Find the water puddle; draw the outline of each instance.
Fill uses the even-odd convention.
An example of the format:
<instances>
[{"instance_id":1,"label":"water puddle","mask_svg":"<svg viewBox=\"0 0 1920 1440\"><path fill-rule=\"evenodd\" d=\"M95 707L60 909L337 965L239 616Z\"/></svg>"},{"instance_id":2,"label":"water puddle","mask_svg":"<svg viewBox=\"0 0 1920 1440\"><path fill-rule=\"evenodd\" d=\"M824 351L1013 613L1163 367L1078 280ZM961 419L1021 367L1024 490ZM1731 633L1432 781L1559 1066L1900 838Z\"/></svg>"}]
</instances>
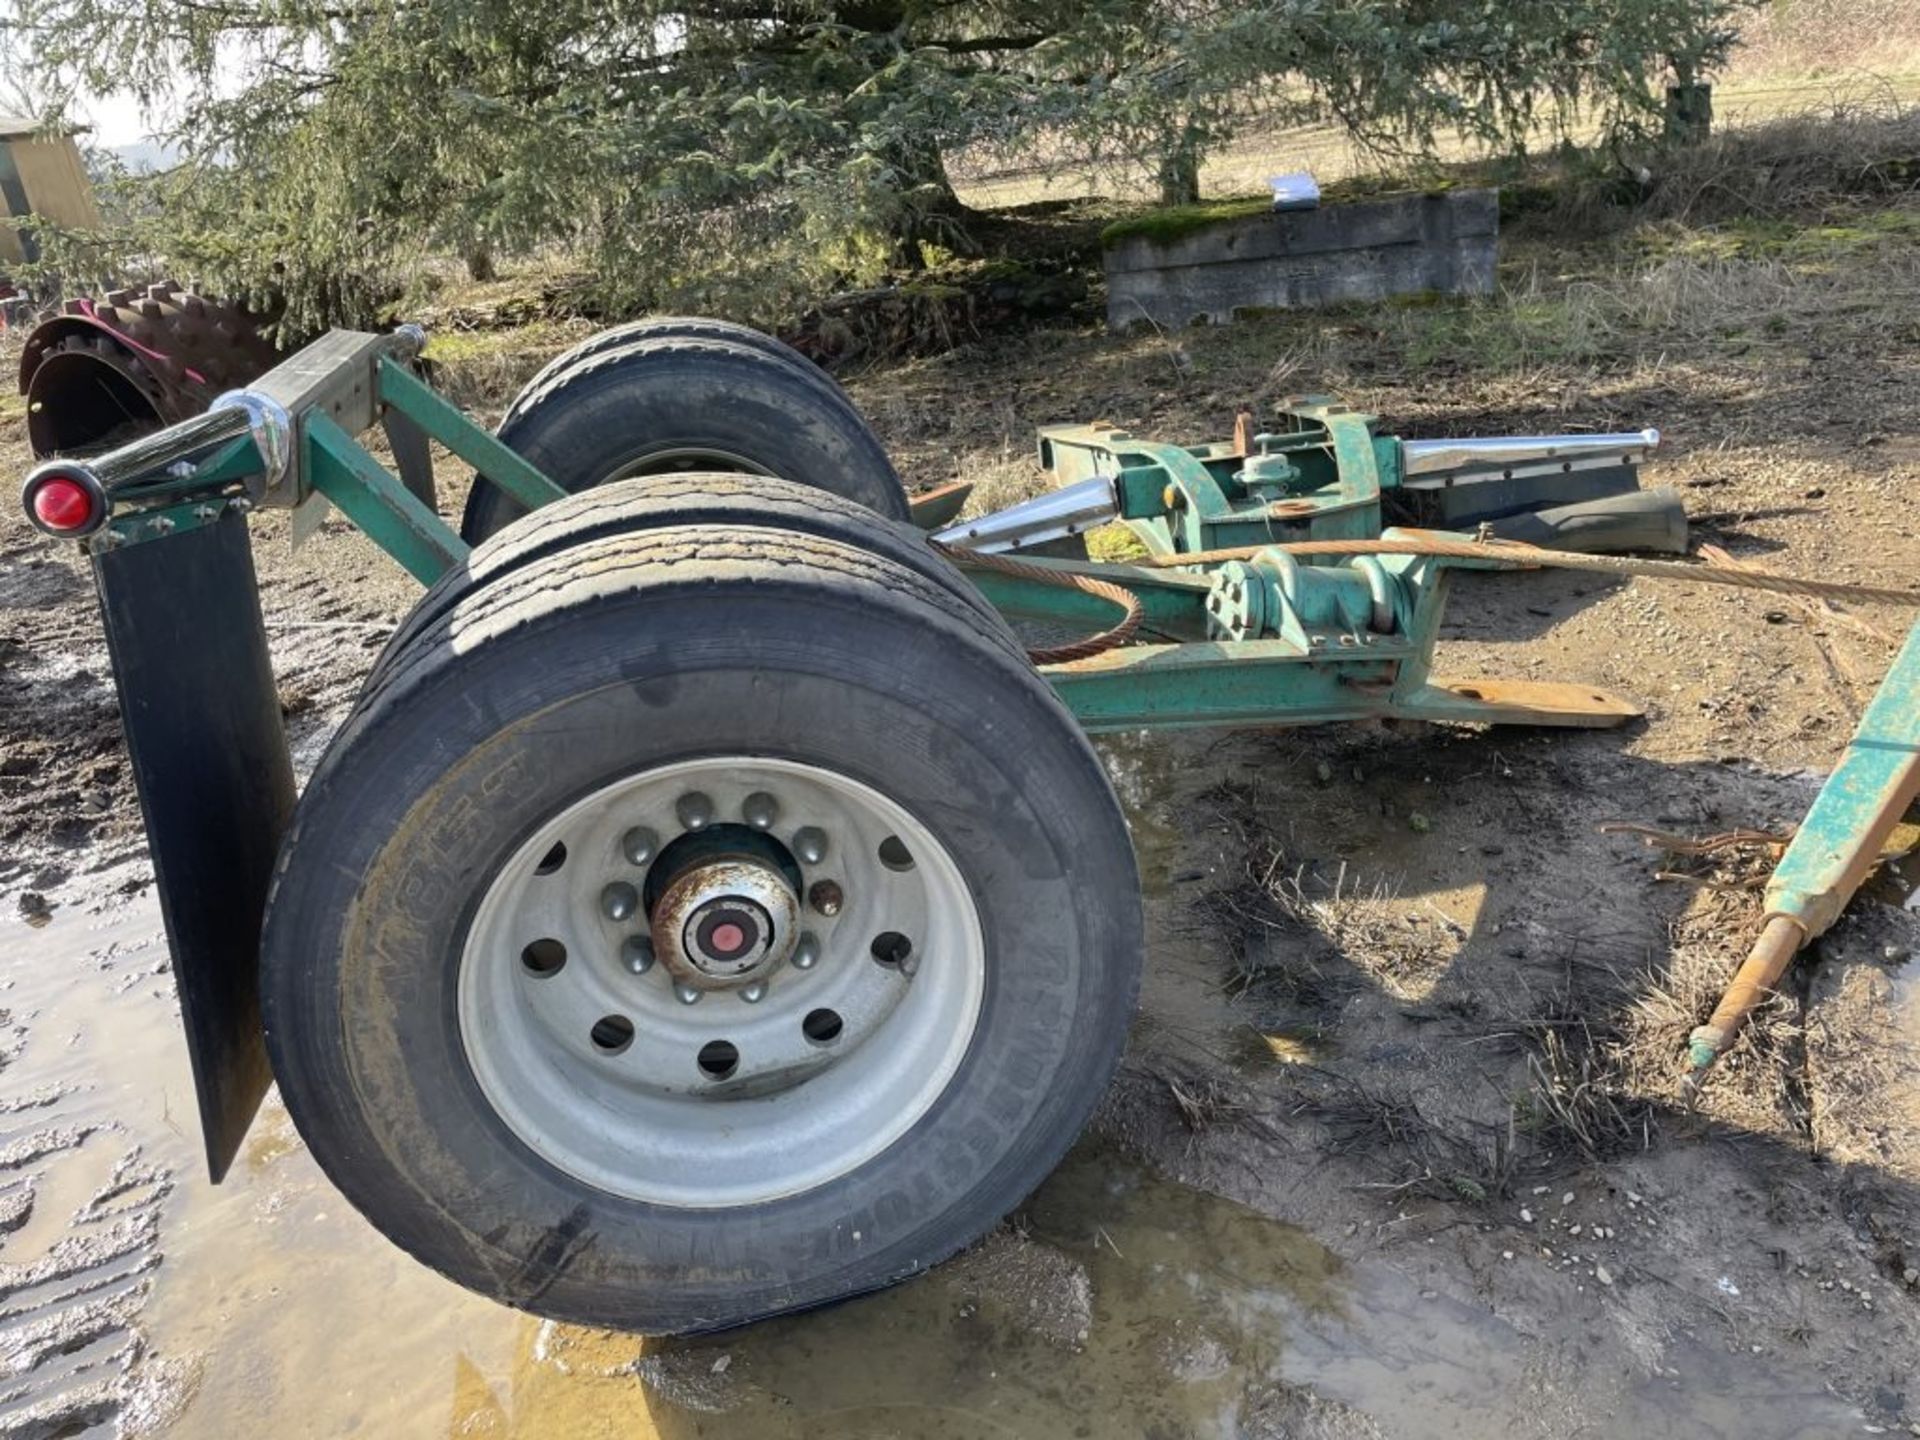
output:
<instances>
[{"instance_id":1,"label":"water puddle","mask_svg":"<svg viewBox=\"0 0 1920 1440\"><path fill-rule=\"evenodd\" d=\"M0 1397L0 1434L54 1393L73 1423L24 1433L103 1434L134 1425L184 1439L268 1434L334 1436L690 1437L975 1440L1251 1440L1621 1434L1791 1440L1855 1430L1859 1415L1825 1396L1814 1376L1774 1377L1761 1404L1725 1355L1668 1348L1664 1358L1686 1378L1594 1374L1584 1362L1601 1322L1567 1316L1544 1328L1427 1288L1387 1259L1346 1260L1311 1234L1166 1177L1099 1142L1084 1142L1006 1231L968 1258L891 1292L739 1332L687 1341L652 1341L543 1323L466 1294L391 1248L329 1188L271 1101L226 1185L205 1184L187 1067L149 898L99 919L62 909L46 929L7 931L10 988L0 998L28 1035L0 1077L1 1099L43 1098L0 1116L0 1140L68 1127L89 1133L27 1165L45 1203L0 1244L0 1353L13 1367L13 1398ZM40 1365L33 1344L48 1307L72 1309L89 1294L105 1311ZM49 1284L35 1264L84 1242ZM1248 1164L1295 1164L1250 1151Z\"/></svg>"},{"instance_id":2,"label":"water puddle","mask_svg":"<svg viewBox=\"0 0 1920 1440\"><path fill-rule=\"evenodd\" d=\"M1908 910L1920 910L1920 824L1910 818L1896 827L1882 850L1883 861L1859 892L1863 897Z\"/></svg>"}]
</instances>

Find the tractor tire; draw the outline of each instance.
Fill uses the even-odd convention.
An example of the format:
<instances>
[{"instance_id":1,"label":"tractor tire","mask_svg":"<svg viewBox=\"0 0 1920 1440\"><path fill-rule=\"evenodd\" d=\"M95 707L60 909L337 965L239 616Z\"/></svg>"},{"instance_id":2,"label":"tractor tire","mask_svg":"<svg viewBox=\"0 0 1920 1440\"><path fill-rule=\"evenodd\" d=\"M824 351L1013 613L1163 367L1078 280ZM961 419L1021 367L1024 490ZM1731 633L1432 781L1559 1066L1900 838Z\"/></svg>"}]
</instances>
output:
<instances>
[{"instance_id":1,"label":"tractor tire","mask_svg":"<svg viewBox=\"0 0 1920 1440\"><path fill-rule=\"evenodd\" d=\"M198 414L222 391L248 384L275 364L279 356L261 334L262 317L184 290L173 281L160 281L140 290L115 290L100 298L73 298L28 333L20 354L19 387L26 400L28 441L35 458L94 453Z\"/></svg>"},{"instance_id":2,"label":"tractor tire","mask_svg":"<svg viewBox=\"0 0 1920 1440\"><path fill-rule=\"evenodd\" d=\"M480 589L536 561L586 541L669 526L756 525L835 540L879 554L956 595L976 611L984 633L999 636L1018 654L1020 644L1002 617L956 567L932 550L919 529L882 518L850 500L785 480L736 472L642 477L612 482L540 508L480 544L467 559L430 586L385 644L363 684L362 695L371 697L401 654L440 617Z\"/></svg>"},{"instance_id":3,"label":"tractor tire","mask_svg":"<svg viewBox=\"0 0 1920 1440\"><path fill-rule=\"evenodd\" d=\"M1056 696L953 591L879 554L813 535L713 524L604 536L529 563L438 618L400 660L394 681L351 716L303 795L280 858L262 945L263 1012L275 1076L299 1133L343 1194L402 1249L467 1288L547 1317L651 1333L698 1333L838 1300L916 1275L984 1233L1047 1176L1087 1120L1117 1065L1135 1000L1143 944L1137 875L1125 823L1099 759Z\"/></svg>"},{"instance_id":4,"label":"tractor tire","mask_svg":"<svg viewBox=\"0 0 1920 1440\"><path fill-rule=\"evenodd\" d=\"M528 403L556 377L582 361L615 348L655 338L713 339L740 344L781 360L792 369L851 408L852 402L838 382L825 370L787 344L763 332L734 322L698 317L656 316L617 325L595 334L548 362L521 390L509 406L501 422L502 431L508 430Z\"/></svg>"},{"instance_id":5,"label":"tractor tire","mask_svg":"<svg viewBox=\"0 0 1920 1440\"><path fill-rule=\"evenodd\" d=\"M843 395L780 356L734 340L666 337L639 341L585 356L527 392L498 437L570 493L634 475L734 471L774 475L852 500L891 520L910 519L905 491L881 444ZM468 544L477 545L526 511L483 478L475 480L460 529Z\"/></svg>"}]
</instances>

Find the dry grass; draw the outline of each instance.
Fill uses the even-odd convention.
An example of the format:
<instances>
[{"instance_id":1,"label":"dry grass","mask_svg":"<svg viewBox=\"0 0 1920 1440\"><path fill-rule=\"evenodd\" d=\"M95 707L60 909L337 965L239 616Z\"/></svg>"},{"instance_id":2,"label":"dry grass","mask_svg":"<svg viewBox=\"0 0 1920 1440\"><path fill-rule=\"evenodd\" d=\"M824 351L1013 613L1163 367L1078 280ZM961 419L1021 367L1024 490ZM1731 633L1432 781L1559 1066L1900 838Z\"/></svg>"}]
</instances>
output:
<instances>
[{"instance_id":1,"label":"dry grass","mask_svg":"<svg viewBox=\"0 0 1920 1440\"><path fill-rule=\"evenodd\" d=\"M1634 206L1638 219L1671 218L1691 225L1733 219L1770 219L1816 214L1853 199L1910 193L1920 184L1920 107L1870 83L1861 88L1840 88L1818 102L1759 123L1722 130L1705 143L1664 152L1645 179L1649 189Z\"/></svg>"},{"instance_id":2,"label":"dry grass","mask_svg":"<svg viewBox=\"0 0 1920 1440\"><path fill-rule=\"evenodd\" d=\"M1584 1021L1571 1029L1555 1026L1541 1028L1535 1039L1536 1048L1527 1057L1529 1087L1515 1105L1516 1116L1523 1117L1533 1144L1548 1156L1573 1155L1592 1163L1651 1147L1655 1129L1655 1107L1646 1096L1629 1093L1623 1074Z\"/></svg>"},{"instance_id":3,"label":"dry grass","mask_svg":"<svg viewBox=\"0 0 1920 1440\"><path fill-rule=\"evenodd\" d=\"M1431 903L1404 900L1391 879L1365 877L1343 861L1328 876L1294 860L1269 819L1276 812L1258 787L1225 781L1199 797L1224 837L1223 852L1236 858L1231 880L1212 889L1197 904L1197 917L1236 959L1230 987L1236 994L1288 1000L1312 1008L1330 1004L1368 980L1400 999L1421 998L1444 972L1466 937L1460 926ZM1330 821L1339 791L1328 790L1322 822Z\"/></svg>"},{"instance_id":4,"label":"dry grass","mask_svg":"<svg viewBox=\"0 0 1920 1440\"><path fill-rule=\"evenodd\" d=\"M1159 1075L1184 1125L1191 1135L1198 1137L1220 1125L1240 1118L1247 1113L1248 1108L1243 1097L1228 1088L1217 1075L1175 1072L1164 1068Z\"/></svg>"},{"instance_id":5,"label":"dry grass","mask_svg":"<svg viewBox=\"0 0 1920 1440\"><path fill-rule=\"evenodd\" d=\"M1920 9L1909 0L1773 0L1743 18L1740 45L1724 80L1737 90L1800 78L1856 77L1863 74L1900 75L1920 71Z\"/></svg>"},{"instance_id":6,"label":"dry grass","mask_svg":"<svg viewBox=\"0 0 1920 1440\"><path fill-rule=\"evenodd\" d=\"M544 364L602 327L592 322L555 320L491 329L428 325L429 344L425 354L433 368L435 385L458 403L484 411L501 409Z\"/></svg>"},{"instance_id":7,"label":"dry grass","mask_svg":"<svg viewBox=\"0 0 1920 1440\"><path fill-rule=\"evenodd\" d=\"M1262 882L1275 910L1288 921L1313 932L1344 959L1361 969L1397 998L1412 999L1424 996L1455 955L1464 936L1458 925L1432 906L1418 907L1402 900L1394 887L1383 879L1368 883L1356 877L1343 861L1330 882L1321 881L1302 867L1280 872L1284 858L1277 850L1269 860Z\"/></svg>"},{"instance_id":8,"label":"dry grass","mask_svg":"<svg viewBox=\"0 0 1920 1440\"><path fill-rule=\"evenodd\" d=\"M1325 879L1289 862L1255 786L1221 784L1207 794L1225 854L1246 856L1245 867L1196 901L1197 913L1233 955L1229 988L1258 1004L1307 1006L1324 1022L1326 1059L1290 1064L1295 1110L1324 1128L1331 1151L1365 1160L1387 1189L1471 1202L1504 1194L1516 1176L1541 1177L1647 1150L1677 1102L1688 1035L1711 1012L1744 952L1758 919L1758 885L1770 867L1774 837L1759 831L1700 846L1671 835L1649 878L1693 887L1662 958L1635 974L1636 960L1608 963L1568 959L1552 988L1510 997L1499 1018L1483 1019L1458 999L1397 1007L1402 1018L1442 1028L1465 1059L1437 1089L1431 1080L1381 1083L1340 1058L1340 1022L1352 997L1368 985L1399 1002L1422 998L1421 981L1446 968L1465 938L1451 922L1436 926L1389 886L1356 883L1346 868ZM1799 998L1785 993L1759 1009L1701 1102L1707 1116L1749 1133L1806 1133L1805 1052Z\"/></svg>"},{"instance_id":9,"label":"dry grass","mask_svg":"<svg viewBox=\"0 0 1920 1440\"><path fill-rule=\"evenodd\" d=\"M1370 1086L1352 1077L1320 1069L1321 1087L1300 1101L1296 1110L1314 1120L1326 1134L1326 1150L1334 1155L1359 1156L1384 1166L1394 1178L1380 1186L1396 1194L1418 1193L1436 1199L1483 1203L1508 1191L1515 1173L1515 1126L1476 1125L1456 1119L1441 1121L1430 1116L1410 1093Z\"/></svg>"},{"instance_id":10,"label":"dry grass","mask_svg":"<svg viewBox=\"0 0 1920 1440\"><path fill-rule=\"evenodd\" d=\"M1771 866L1770 847L1763 841L1690 855L1668 855L1662 872L1697 887L1693 899L1669 927L1670 941L1665 958L1644 977L1634 1000L1616 1018L1616 1030L1599 1049L1628 1094L1664 1101L1674 1100L1690 1031L1708 1019L1758 931L1761 914L1760 888ZM1785 989L1755 1009L1735 1046L1721 1059L1700 1102L1705 1114L1755 1132L1806 1133L1810 1121L1804 1089L1804 1008L1799 994Z\"/></svg>"}]
</instances>

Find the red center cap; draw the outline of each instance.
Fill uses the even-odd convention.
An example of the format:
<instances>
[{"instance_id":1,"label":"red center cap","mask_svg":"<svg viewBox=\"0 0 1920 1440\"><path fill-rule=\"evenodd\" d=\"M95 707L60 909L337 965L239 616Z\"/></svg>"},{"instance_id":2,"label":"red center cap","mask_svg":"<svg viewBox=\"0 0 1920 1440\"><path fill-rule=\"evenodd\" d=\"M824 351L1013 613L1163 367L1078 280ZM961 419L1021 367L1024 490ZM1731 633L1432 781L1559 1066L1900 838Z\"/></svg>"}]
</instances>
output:
<instances>
[{"instance_id":1,"label":"red center cap","mask_svg":"<svg viewBox=\"0 0 1920 1440\"><path fill-rule=\"evenodd\" d=\"M747 937L744 928L736 923L724 922L714 927L710 934L709 939L714 951L724 955L731 955L742 947Z\"/></svg>"}]
</instances>

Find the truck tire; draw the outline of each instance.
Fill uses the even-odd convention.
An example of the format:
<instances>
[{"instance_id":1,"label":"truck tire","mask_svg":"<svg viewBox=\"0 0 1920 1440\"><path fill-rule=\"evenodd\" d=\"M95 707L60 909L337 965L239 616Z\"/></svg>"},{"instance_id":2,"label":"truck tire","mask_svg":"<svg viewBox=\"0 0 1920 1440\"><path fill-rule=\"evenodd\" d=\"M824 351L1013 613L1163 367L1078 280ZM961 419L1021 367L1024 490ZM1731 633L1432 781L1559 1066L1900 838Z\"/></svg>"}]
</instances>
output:
<instances>
[{"instance_id":1,"label":"truck tire","mask_svg":"<svg viewBox=\"0 0 1920 1440\"><path fill-rule=\"evenodd\" d=\"M499 438L566 490L575 493L612 480L645 474L737 471L773 475L850 499L891 520L910 519L905 490L878 440L837 388L825 387L781 357L734 340L668 337L640 341L585 356L531 391ZM485 480L475 480L460 528L466 542L475 546L526 512L523 507Z\"/></svg>"},{"instance_id":2,"label":"truck tire","mask_svg":"<svg viewBox=\"0 0 1920 1440\"><path fill-rule=\"evenodd\" d=\"M601 485L530 513L476 547L465 563L447 572L426 591L381 650L362 688L362 696L372 694L400 654L437 619L479 589L535 561L585 541L661 527L745 523L838 540L881 555L948 590L975 609L985 632L999 634L1017 652L1018 642L1002 617L956 567L933 551L918 529L882 518L852 500L776 478L733 473L636 477Z\"/></svg>"},{"instance_id":3,"label":"truck tire","mask_svg":"<svg viewBox=\"0 0 1920 1440\"><path fill-rule=\"evenodd\" d=\"M1055 694L951 591L877 553L812 535L718 524L603 537L529 563L442 616L397 663L395 680L351 717L303 794L279 861L262 947L263 1018L280 1093L311 1152L347 1198L405 1251L468 1288L547 1317L658 1334L712 1330L869 1291L923 1271L985 1232L1046 1177L1092 1112L1123 1050L1143 951L1137 876L1125 823L1098 758Z\"/></svg>"},{"instance_id":4,"label":"truck tire","mask_svg":"<svg viewBox=\"0 0 1920 1440\"><path fill-rule=\"evenodd\" d=\"M594 334L545 364L522 388L503 416L500 429L507 431L527 404L554 378L584 360L615 348L655 338L714 339L740 344L781 360L797 373L851 408L851 399L833 376L794 348L772 336L743 324L701 317L655 316L616 325Z\"/></svg>"}]
</instances>

